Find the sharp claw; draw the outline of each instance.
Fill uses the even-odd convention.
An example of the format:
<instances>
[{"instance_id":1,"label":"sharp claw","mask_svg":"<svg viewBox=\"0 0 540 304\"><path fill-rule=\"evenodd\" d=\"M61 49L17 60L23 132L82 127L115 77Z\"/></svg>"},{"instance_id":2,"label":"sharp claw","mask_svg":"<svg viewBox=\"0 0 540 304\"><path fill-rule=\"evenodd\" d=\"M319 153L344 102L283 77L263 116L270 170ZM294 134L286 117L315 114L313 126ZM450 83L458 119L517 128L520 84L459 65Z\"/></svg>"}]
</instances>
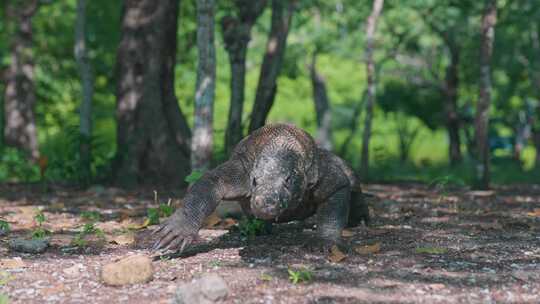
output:
<instances>
[{"instance_id":1,"label":"sharp claw","mask_svg":"<svg viewBox=\"0 0 540 304\"><path fill-rule=\"evenodd\" d=\"M164 239L168 237L170 233L170 231L166 231L166 233L159 237L157 241L153 244L152 249L152 250L156 250L161 248L163 247L163 243Z\"/></svg>"},{"instance_id":2,"label":"sharp claw","mask_svg":"<svg viewBox=\"0 0 540 304\"><path fill-rule=\"evenodd\" d=\"M169 250L174 251L174 250L179 244L183 242L183 239L181 238L175 238L174 240L170 242L170 243L165 249L165 250Z\"/></svg>"},{"instance_id":3,"label":"sharp claw","mask_svg":"<svg viewBox=\"0 0 540 304\"><path fill-rule=\"evenodd\" d=\"M179 252L182 253L187 245L191 242L191 239L189 238L185 238L185 240L184 238L180 247Z\"/></svg>"}]
</instances>

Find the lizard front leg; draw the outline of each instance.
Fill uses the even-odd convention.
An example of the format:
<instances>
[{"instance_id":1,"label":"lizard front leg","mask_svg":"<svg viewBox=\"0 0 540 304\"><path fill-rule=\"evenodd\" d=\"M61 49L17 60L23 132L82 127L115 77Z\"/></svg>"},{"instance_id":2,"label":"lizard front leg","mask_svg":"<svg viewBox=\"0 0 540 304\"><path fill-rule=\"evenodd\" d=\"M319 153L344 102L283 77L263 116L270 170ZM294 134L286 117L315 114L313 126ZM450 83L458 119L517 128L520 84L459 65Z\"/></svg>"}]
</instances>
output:
<instances>
[{"instance_id":1,"label":"lizard front leg","mask_svg":"<svg viewBox=\"0 0 540 304\"><path fill-rule=\"evenodd\" d=\"M308 240L307 246L310 250L328 252L335 244L339 247L343 247L341 236L343 230L347 223L350 203L350 198L351 192L349 186L344 186L332 194L322 203L318 207L316 215L317 223L317 233L315 238Z\"/></svg>"},{"instance_id":2,"label":"lizard front leg","mask_svg":"<svg viewBox=\"0 0 540 304\"><path fill-rule=\"evenodd\" d=\"M197 235L204 221L216 208L219 203L224 199L235 199L245 197L249 194L247 174L244 172L244 168L240 160L230 160L205 174L189 188L187 193L183 200L184 205L180 208L157 229L152 233L158 238L151 249L155 250L162 249L183 251L193 240Z\"/></svg>"}]
</instances>

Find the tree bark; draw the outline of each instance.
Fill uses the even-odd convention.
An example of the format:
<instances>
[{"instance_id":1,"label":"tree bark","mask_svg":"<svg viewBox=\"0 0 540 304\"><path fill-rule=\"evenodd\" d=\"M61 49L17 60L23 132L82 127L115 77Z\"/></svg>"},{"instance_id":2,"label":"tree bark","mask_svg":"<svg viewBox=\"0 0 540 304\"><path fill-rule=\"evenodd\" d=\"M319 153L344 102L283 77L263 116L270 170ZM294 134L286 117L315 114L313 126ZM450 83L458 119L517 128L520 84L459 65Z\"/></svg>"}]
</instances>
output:
<instances>
[{"instance_id":1,"label":"tree bark","mask_svg":"<svg viewBox=\"0 0 540 304\"><path fill-rule=\"evenodd\" d=\"M491 71L490 67L492 55L494 38L495 33L494 29L496 24L497 14L496 0L487 0L482 18L481 29L480 66L480 80L479 99L477 105L475 120L476 161L476 172L477 186L481 189L485 189L489 188L490 176L490 154L488 141L489 113L491 101Z\"/></svg>"},{"instance_id":2,"label":"tree bark","mask_svg":"<svg viewBox=\"0 0 540 304\"><path fill-rule=\"evenodd\" d=\"M261 69L255 99L254 106L251 115L249 130L250 133L264 125L269 112L273 104L277 89L277 78L278 78L286 48L286 42L290 27L294 10L294 0L272 0L272 17L271 28Z\"/></svg>"},{"instance_id":3,"label":"tree bark","mask_svg":"<svg viewBox=\"0 0 540 304\"><path fill-rule=\"evenodd\" d=\"M238 16L225 16L221 21L222 32L225 44L225 48L228 53L231 70L230 90L231 90L230 106L228 116L228 122L225 137L225 149L227 154L231 153L235 146L243 138L242 129L242 118L245 95L246 59L249 42L251 38L251 30L254 24L263 11L266 4L266 0L237 0L235 3Z\"/></svg>"},{"instance_id":4,"label":"tree bark","mask_svg":"<svg viewBox=\"0 0 540 304\"><path fill-rule=\"evenodd\" d=\"M195 96L195 112L193 134L191 149L191 164L193 170L205 170L209 168L212 156L213 142L213 112L215 93L216 67L215 60L214 31L214 0L197 0L197 36L198 58L197 80Z\"/></svg>"},{"instance_id":5,"label":"tree bark","mask_svg":"<svg viewBox=\"0 0 540 304\"><path fill-rule=\"evenodd\" d=\"M39 156L39 146L37 136L37 129L35 119L34 110L36 99L34 80L34 66L32 50L32 18L37 11L39 4L39 0L33 0L29 1L10 1L7 6L7 18L15 25L15 29L11 46L11 62L6 72L6 80L4 100L4 136L5 144L19 148L29 153L35 161Z\"/></svg>"},{"instance_id":6,"label":"tree bark","mask_svg":"<svg viewBox=\"0 0 540 304\"><path fill-rule=\"evenodd\" d=\"M78 0L77 5L77 12L75 32L75 39L74 54L78 67L82 85L82 99L80 109L80 145L79 149L81 165L81 182L88 183L91 178L91 146L92 124L92 107L93 85L93 75L86 46L86 0Z\"/></svg>"},{"instance_id":7,"label":"tree bark","mask_svg":"<svg viewBox=\"0 0 540 304\"><path fill-rule=\"evenodd\" d=\"M309 67L312 85L313 96L315 107L317 126L317 132L316 141L319 146L327 150L332 151L333 145L331 127L331 111L326 86L326 82L323 76L319 74L316 68L316 61L317 55L315 52L312 56L312 60Z\"/></svg>"},{"instance_id":8,"label":"tree bark","mask_svg":"<svg viewBox=\"0 0 540 304\"><path fill-rule=\"evenodd\" d=\"M449 157L451 166L454 166L460 163L462 159L461 148L461 141L459 132L460 126L460 122L457 103L458 98L459 76L460 48L455 45L449 45L450 55L450 63L446 70L445 84L444 88L446 104L445 102L446 122L447 130L449 138Z\"/></svg>"},{"instance_id":9,"label":"tree bark","mask_svg":"<svg viewBox=\"0 0 540 304\"><path fill-rule=\"evenodd\" d=\"M175 0L154 1L150 0L124 0L122 11L121 38L117 55L117 152L113 167L113 177L116 183L125 186L134 186L138 184L182 185L184 177L190 172L189 129L174 94L174 70L176 59L176 44L179 5L179 1Z\"/></svg>"},{"instance_id":10,"label":"tree bark","mask_svg":"<svg viewBox=\"0 0 540 304\"><path fill-rule=\"evenodd\" d=\"M363 135L361 156L360 165L360 175L364 180L368 180L369 156L369 143L371 135L371 130L373 114L373 109L375 102L376 94L375 63L373 58L374 46L374 39L378 17L382 11L384 0L374 0L371 13L367 20L366 31L366 60L367 85L366 114Z\"/></svg>"}]
</instances>

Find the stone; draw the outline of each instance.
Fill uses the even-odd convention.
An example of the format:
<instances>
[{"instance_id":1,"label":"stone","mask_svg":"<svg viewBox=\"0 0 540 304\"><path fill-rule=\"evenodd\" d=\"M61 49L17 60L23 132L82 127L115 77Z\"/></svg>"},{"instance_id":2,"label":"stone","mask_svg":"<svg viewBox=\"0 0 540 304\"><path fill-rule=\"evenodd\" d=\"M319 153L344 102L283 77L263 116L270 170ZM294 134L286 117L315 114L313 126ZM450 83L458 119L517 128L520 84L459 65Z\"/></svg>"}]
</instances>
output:
<instances>
[{"instance_id":1,"label":"stone","mask_svg":"<svg viewBox=\"0 0 540 304\"><path fill-rule=\"evenodd\" d=\"M225 299L229 293L229 289L225 281L218 274L207 274L189 283L185 283L179 286L176 291L175 296L171 302L173 304L186 304L191 303L210 304Z\"/></svg>"},{"instance_id":2,"label":"stone","mask_svg":"<svg viewBox=\"0 0 540 304\"><path fill-rule=\"evenodd\" d=\"M119 261L105 265L102 269L101 274L101 278L104 283L108 285L117 286L142 283L145 283L152 280L154 271L153 272L152 261L148 256L142 255L133 255L135 256L130 256Z\"/></svg>"},{"instance_id":3,"label":"stone","mask_svg":"<svg viewBox=\"0 0 540 304\"><path fill-rule=\"evenodd\" d=\"M49 244L49 239L32 239L28 240L19 238L9 241L9 247L11 250L19 252L36 254L41 253L45 251Z\"/></svg>"}]
</instances>

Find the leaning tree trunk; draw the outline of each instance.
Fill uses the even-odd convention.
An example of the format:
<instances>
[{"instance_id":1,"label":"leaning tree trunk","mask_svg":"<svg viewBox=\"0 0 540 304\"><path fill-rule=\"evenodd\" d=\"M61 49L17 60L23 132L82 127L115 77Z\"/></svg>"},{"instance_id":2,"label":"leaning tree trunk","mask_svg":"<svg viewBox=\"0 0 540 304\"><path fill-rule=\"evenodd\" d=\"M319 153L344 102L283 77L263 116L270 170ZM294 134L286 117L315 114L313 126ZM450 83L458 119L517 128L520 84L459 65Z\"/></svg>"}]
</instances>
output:
<instances>
[{"instance_id":1,"label":"leaning tree trunk","mask_svg":"<svg viewBox=\"0 0 540 304\"><path fill-rule=\"evenodd\" d=\"M213 110L215 94L216 64L214 40L214 0L197 0L197 35L198 57L197 82L195 96L195 111L193 133L191 149L191 164L193 170L205 170L209 168L212 156L213 142Z\"/></svg>"},{"instance_id":2,"label":"leaning tree trunk","mask_svg":"<svg viewBox=\"0 0 540 304\"><path fill-rule=\"evenodd\" d=\"M261 68L258 85L256 93L254 105L251 115L251 119L249 129L250 133L264 125L269 112L273 104L277 89L277 80L282 63L286 47L286 42L290 27L294 10L294 0L272 0L272 19L270 32L266 47L266 51Z\"/></svg>"},{"instance_id":3,"label":"leaning tree trunk","mask_svg":"<svg viewBox=\"0 0 540 304\"><path fill-rule=\"evenodd\" d=\"M34 111L36 100L34 81L34 66L32 50L32 18L39 6L39 0L29 0L27 1L12 1L7 4L7 17L15 27L13 38L11 42L11 62L5 74L6 79L4 101L4 139L6 145L13 146L22 149L30 154L33 159L39 158L39 149Z\"/></svg>"},{"instance_id":4,"label":"leaning tree trunk","mask_svg":"<svg viewBox=\"0 0 540 304\"><path fill-rule=\"evenodd\" d=\"M373 58L374 46L374 37L378 18L383 7L384 0L374 0L371 13L367 20L366 33L366 62L367 84L366 112L363 136L360 166L360 176L366 181L368 177L369 159L369 143L371 135L371 130L374 104L375 102L376 94L375 63Z\"/></svg>"},{"instance_id":5,"label":"leaning tree trunk","mask_svg":"<svg viewBox=\"0 0 540 304\"><path fill-rule=\"evenodd\" d=\"M323 76L319 74L316 68L316 61L317 55L315 52L312 56L312 61L309 67L312 85L313 96L315 107L317 126L317 132L316 141L319 146L327 150L331 151L333 147L331 128L331 111L326 86L326 82Z\"/></svg>"},{"instance_id":6,"label":"leaning tree trunk","mask_svg":"<svg viewBox=\"0 0 540 304\"><path fill-rule=\"evenodd\" d=\"M449 138L449 157L451 166L454 166L460 163L462 159L461 148L461 141L459 132L460 128L460 120L458 112L457 99L458 101L459 73L460 49L456 46L450 46L450 63L446 70L445 87L445 99L446 125Z\"/></svg>"},{"instance_id":7,"label":"leaning tree trunk","mask_svg":"<svg viewBox=\"0 0 540 304\"><path fill-rule=\"evenodd\" d=\"M92 107L93 85L93 76L86 46L86 0L78 0L77 5L77 14L75 32L75 39L74 54L78 67L82 85L82 99L80 109L80 140L79 147L81 166L82 171L80 175L82 183L87 184L91 178L91 146L92 124Z\"/></svg>"},{"instance_id":8,"label":"leaning tree trunk","mask_svg":"<svg viewBox=\"0 0 540 304\"><path fill-rule=\"evenodd\" d=\"M150 0L124 0L122 12L121 37L117 55L117 152L114 164L113 177L116 183L127 186L145 183L158 183L162 185L183 185L183 179L190 171L189 129L174 94L174 70L175 64L179 1L175 0L154 1Z\"/></svg>"},{"instance_id":9,"label":"leaning tree trunk","mask_svg":"<svg viewBox=\"0 0 540 304\"><path fill-rule=\"evenodd\" d=\"M235 3L238 16L227 15L221 21L222 32L225 44L225 48L228 53L231 70L230 91L231 89L230 106L228 116L228 122L225 135L225 149L227 154L231 153L235 145L240 141L243 136L242 131L242 118L245 95L246 60L248 45L251 38L251 30L254 24L263 11L266 4L266 0L237 0Z\"/></svg>"},{"instance_id":10,"label":"leaning tree trunk","mask_svg":"<svg viewBox=\"0 0 540 304\"><path fill-rule=\"evenodd\" d=\"M480 83L479 98L477 106L475 121L476 161L476 172L477 186L481 189L488 189L490 180L490 157L488 139L489 117L489 112L491 101L491 80L490 69L495 31L494 32L497 16L496 0L487 0L485 9L482 17L481 32L480 63Z\"/></svg>"}]
</instances>

